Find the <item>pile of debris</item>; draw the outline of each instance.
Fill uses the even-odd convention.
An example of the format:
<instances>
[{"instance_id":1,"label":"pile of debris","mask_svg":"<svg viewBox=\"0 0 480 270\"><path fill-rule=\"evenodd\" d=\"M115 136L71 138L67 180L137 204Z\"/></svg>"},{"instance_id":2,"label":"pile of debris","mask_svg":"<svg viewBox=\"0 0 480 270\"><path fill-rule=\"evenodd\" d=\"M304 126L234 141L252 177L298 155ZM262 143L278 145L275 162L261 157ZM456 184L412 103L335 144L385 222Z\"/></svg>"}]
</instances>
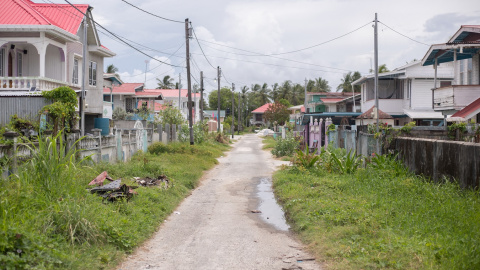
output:
<instances>
[{"instance_id":1,"label":"pile of debris","mask_svg":"<svg viewBox=\"0 0 480 270\"><path fill-rule=\"evenodd\" d=\"M88 185L99 185L89 190L93 195L94 193L102 197L104 201L114 202L115 201L125 199L128 201L134 195L139 194L133 190L139 187L134 186L129 186L121 183L121 179L114 180L110 177L106 171L105 171L100 174L93 180ZM113 182L104 185L105 178L106 179Z\"/></svg>"},{"instance_id":2,"label":"pile of debris","mask_svg":"<svg viewBox=\"0 0 480 270\"><path fill-rule=\"evenodd\" d=\"M135 182L142 186L148 187L155 186L160 186L164 188L164 189L168 189L170 184L170 182L168 178L164 175L161 175L153 179L149 177L143 178L138 177L134 177Z\"/></svg>"}]
</instances>

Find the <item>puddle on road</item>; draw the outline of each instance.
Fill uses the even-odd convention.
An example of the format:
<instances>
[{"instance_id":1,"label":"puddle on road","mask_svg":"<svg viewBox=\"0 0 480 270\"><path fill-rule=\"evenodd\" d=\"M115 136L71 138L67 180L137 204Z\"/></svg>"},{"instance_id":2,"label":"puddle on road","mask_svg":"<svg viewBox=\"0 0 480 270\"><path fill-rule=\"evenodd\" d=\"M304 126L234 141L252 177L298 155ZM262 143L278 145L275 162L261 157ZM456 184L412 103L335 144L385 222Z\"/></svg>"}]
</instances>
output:
<instances>
[{"instance_id":1,"label":"puddle on road","mask_svg":"<svg viewBox=\"0 0 480 270\"><path fill-rule=\"evenodd\" d=\"M284 231L288 231L289 226L286 222L282 208L277 204L272 188L271 184L271 180L268 178L261 178L260 182L257 187L257 196L260 200L258 210L262 211L260 213L262 220L272 225L277 229Z\"/></svg>"}]
</instances>

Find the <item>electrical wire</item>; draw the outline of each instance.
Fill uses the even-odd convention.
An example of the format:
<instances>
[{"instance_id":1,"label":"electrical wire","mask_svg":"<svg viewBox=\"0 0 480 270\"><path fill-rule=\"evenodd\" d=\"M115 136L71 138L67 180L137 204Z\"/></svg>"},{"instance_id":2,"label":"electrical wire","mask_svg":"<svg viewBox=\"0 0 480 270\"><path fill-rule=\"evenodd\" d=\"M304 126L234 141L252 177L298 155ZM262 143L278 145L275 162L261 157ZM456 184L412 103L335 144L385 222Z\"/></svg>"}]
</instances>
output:
<instances>
[{"instance_id":1,"label":"electrical wire","mask_svg":"<svg viewBox=\"0 0 480 270\"><path fill-rule=\"evenodd\" d=\"M255 53L255 55L250 54L246 54L231 52L218 49L204 44L204 46L206 46L213 49L218 51L237 55L246 56L265 56L274 58L278 59L297 63L314 66L345 71L349 72L353 72L353 70L338 68L326 66L310 63L294 60L275 56L262 54L251 51L243 50L251 53ZM207 41L203 40L200 39L201 42L211 43L219 46L223 46L229 48L236 49L238 49L233 47L225 45Z\"/></svg>"},{"instance_id":2,"label":"electrical wire","mask_svg":"<svg viewBox=\"0 0 480 270\"><path fill-rule=\"evenodd\" d=\"M129 43L119 37L115 34L110 31L97 22L91 18L89 19L101 28L121 41L128 46L140 53L148 57L149 58L153 59L158 62L171 66L176 67L182 67L180 66L179 66L167 63L162 61L155 58L150 55L143 52ZM80 10L75 6L68 1L69 0L63 0L73 7L79 12L85 16L86 17L88 16Z\"/></svg>"},{"instance_id":3,"label":"electrical wire","mask_svg":"<svg viewBox=\"0 0 480 270\"><path fill-rule=\"evenodd\" d=\"M423 45L430 46L430 44L428 44L418 41L403 34L399 32L387 25L380 21L378 22L394 32L410 40Z\"/></svg>"},{"instance_id":4,"label":"electrical wire","mask_svg":"<svg viewBox=\"0 0 480 270\"><path fill-rule=\"evenodd\" d=\"M196 35L195 31L193 27L191 27L196 41L197 41L197 43L199 46L202 52L202 53L209 64L213 69L218 69L214 67L208 59L205 54L202 47L201 46Z\"/></svg>"},{"instance_id":5,"label":"electrical wire","mask_svg":"<svg viewBox=\"0 0 480 270\"><path fill-rule=\"evenodd\" d=\"M184 22L176 20L174 20L163 17L160 16L147 11L126 1L124 0L122 0L122 1L131 6L143 12L155 17L165 20L173 22L181 23L185 23Z\"/></svg>"}]
</instances>

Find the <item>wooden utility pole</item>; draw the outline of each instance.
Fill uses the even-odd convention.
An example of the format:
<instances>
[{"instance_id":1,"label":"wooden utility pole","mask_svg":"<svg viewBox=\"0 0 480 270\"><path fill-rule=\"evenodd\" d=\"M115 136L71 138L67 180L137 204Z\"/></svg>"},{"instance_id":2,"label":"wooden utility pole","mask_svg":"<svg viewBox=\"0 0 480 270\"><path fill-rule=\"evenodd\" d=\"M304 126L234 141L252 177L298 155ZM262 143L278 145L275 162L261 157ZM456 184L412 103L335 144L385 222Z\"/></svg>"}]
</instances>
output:
<instances>
[{"instance_id":1,"label":"wooden utility pole","mask_svg":"<svg viewBox=\"0 0 480 270\"><path fill-rule=\"evenodd\" d=\"M238 136L240 134L241 122L241 95L239 91L238 112L238 128L237 126L238 130L238 134L237 132Z\"/></svg>"},{"instance_id":2,"label":"wooden utility pole","mask_svg":"<svg viewBox=\"0 0 480 270\"><path fill-rule=\"evenodd\" d=\"M203 71L201 71L200 74L200 90L201 94L200 101L200 120L202 124L204 120L204 114L203 109L204 111L203 104L203 93L204 89L203 80Z\"/></svg>"},{"instance_id":3,"label":"wooden utility pole","mask_svg":"<svg viewBox=\"0 0 480 270\"><path fill-rule=\"evenodd\" d=\"M234 116L234 102L235 86L233 82L232 85L232 110L231 114L232 118L232 124L231 128L232 136L232 140L234 137L234 119L235 121Z\"/></svg>"},{"instance_id":4,"label":"wooden utility pole","mask_svg":"<svg viewBox=\"0 0 480 270\"><path fill-rule=\"evenodd\" d=\"M219 66L217 68L218 84L217 101L217 132L220 133L220 84L221 70Z\"/></svg>"},{"instance_id":5,"label":"wooden utility pole","mask_svg":"<svg viewBox=\"0 0 480 270\"><path fill-rule=\"evenodd\" d=\"M190 61L189 43L190 35L189 22L188 18L186 19L185 20L185 27L186 49L186 60L187 76L188 98L188 117L189 125L190 141L190 145L194 145L193 126L193 120L192 115L193 117L192 108L191 86Z\"/></svg>"},{"instance_id":6,"label":"wooden utility pole","mask_svg":"<svg viewBox=\"0 0 480 270\"><path fill-rule=\"evenodd\" d=\"M378 113L379 109L378 92L378 38L377 21L378 23L377 17L377 13L375 13L374 36L374 63L375 77L374 82L375 100L375 104L376 130L377 134L379 131L379 117Z\"/></svg>"},{"instance_id":7,"label":"wooden utility pole","mask_svg":"<svg viewBox=\"0 0 480 270\"><path fill-rule=\"evenodd\" d=\"M305 88L304 93L305 91L304 96L304 105L305 113L309 113L307 111L307 80L305 77Z\"/></svg>"}]
</instances>

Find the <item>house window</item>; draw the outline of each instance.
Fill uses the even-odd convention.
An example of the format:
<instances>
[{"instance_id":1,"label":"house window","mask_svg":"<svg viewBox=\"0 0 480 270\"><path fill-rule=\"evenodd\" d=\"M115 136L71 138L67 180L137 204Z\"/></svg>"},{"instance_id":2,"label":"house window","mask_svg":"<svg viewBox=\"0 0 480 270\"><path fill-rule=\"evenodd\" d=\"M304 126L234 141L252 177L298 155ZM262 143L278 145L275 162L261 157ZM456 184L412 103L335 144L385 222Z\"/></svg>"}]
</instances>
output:
<instances>
[{"instance_id":1,"label":"house window","mask_svg":"<svg viewBox=\"0 0 480 270\"><path fill-rule=\"evenodd\" d=\"M95 62L90 62L89 69L89 85L96 86L97 68L97 63Z\"/></svg>"},{"instance_id":2,"label":"house window","mask_svg":"<svg viewBox=\"0 0 480 270\"><path fill-rule=\"evenodd\" d=\"M464 84L464 60L462 60L459 62L460 66L460 70L459 79L460 79L459 84L462 85Z\"/></svg>"},{"instance_id":3,"label":"house window","mask_svg":"<svg viewBox=\"0 0 480 270\"><path fill-rule=\"evenodd\" d=\"M1 49L0 50L0 76L4 76L4 69L5 49L3 48Z\"/></svg>"},{"instance_id":4,"label":"house window","mask_svg":"<svg viewBox=\"0 0 480 270\"><path fill-rule=\"evenodd\" d=\"M78 70L79 72L78 65L78 59L74 58L73 69L72 83L74 84L78 84L78 76L79 78Z\"/></svg>"},{"instance_id":5,"label":"house window","mask_svg":"<svg viewBox=\"0 0 480 270\"><path fill-rule=\"evenodd\" d=\"M473 67L472 58L468 58L470 59L467 59L467 83L468 85L472 85L472 71Z\"/></svg>"},{"instance_id":6,"label":"house window","mask_svg":"<svg viewBox=\"0 0 480 270\"><path fill-rule=\"evenodd\" d=\"M407 92L406 90L407 94L407 99L410 99L411 97L411 93L412 81L413 80L409 79L407 81Z\"/></svg>"},{"instance_id":7,"label":"house window","mask_svg":"<svg viewBox=\"0 0 480 270\"><path fill-rule=\"evenodd\" d=\"M18 52L17 55L17 76L19 77L23 75L22 71L23 63L23 54L20 52Z\"/></svg>"}]
</instances>

